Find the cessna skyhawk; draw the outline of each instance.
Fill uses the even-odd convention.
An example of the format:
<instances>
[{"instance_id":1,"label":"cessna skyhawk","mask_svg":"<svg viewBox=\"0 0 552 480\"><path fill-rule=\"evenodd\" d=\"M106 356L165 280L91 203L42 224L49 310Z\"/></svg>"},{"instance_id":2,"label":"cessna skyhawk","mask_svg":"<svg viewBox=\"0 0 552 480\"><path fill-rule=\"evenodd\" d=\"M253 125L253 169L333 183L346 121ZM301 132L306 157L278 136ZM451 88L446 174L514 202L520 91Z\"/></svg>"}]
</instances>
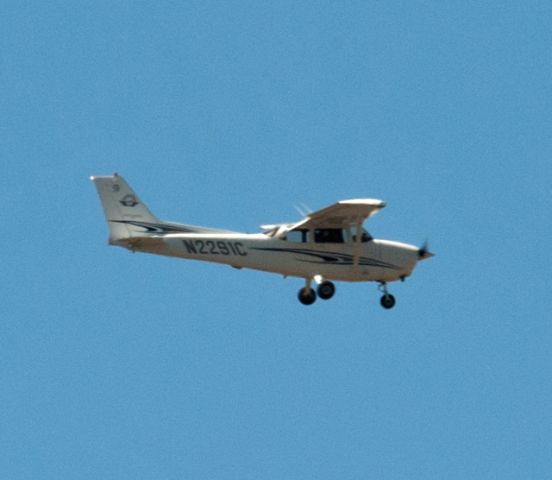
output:
<instances>
[{"instance_id":1,"label":"cessna skyhawk","mask_svg":"<svg viewBox=\"0 0 552 480\"><path fill-rule=\"evenodd\" d=\"M239 269L246 268L306 279L298 295L299 301L305 305L313 304L317 297L328 301L335 293L334 281L374 281L379 283L382 292L381 305L388 310L395 305L395 298L388 291L386 283L404 279L410 275L419 261L433 256L425 245L421 248L408 244L373 238L362 226L364 221L385 207L385 202L375 199L342 200L330 206L308 214L298 222L262 226L262 233L251 234L162 221L155 217L119 174L91 177L98 191L109 228L109 244L140 252L226 264Z\"/></svg>"}]
</instances>

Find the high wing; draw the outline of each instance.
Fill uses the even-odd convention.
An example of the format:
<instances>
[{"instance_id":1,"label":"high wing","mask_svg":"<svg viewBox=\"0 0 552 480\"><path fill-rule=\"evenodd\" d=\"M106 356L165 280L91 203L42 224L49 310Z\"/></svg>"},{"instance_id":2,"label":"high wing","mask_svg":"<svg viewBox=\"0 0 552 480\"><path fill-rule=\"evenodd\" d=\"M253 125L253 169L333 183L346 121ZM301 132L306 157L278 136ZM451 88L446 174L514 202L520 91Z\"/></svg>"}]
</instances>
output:
<instances>
[{"instance_id":1,"label":"high wing","mask_svg":"<svg viewBox=\"0 0 552 480\"><path fill-rule=\"evenodd\" d=\"M311 228L344 228L352 224L360 225L366 219L374 215L386 205L382 200L374 199L353 199L349 200L343 200L323 209L308 214L304 219L293 226L293 229L302 228L310 229Z\"/></svg>"}]
</instances>

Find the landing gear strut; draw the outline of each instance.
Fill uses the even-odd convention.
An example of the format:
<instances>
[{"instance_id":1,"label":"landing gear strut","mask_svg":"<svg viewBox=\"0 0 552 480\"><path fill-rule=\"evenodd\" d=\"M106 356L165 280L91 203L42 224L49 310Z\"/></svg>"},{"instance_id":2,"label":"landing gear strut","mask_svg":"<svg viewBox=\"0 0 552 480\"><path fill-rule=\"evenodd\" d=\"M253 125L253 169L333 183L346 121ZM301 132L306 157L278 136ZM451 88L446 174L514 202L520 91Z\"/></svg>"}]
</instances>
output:
<instances>
[{"instance_id":1,"label":"landing gear strut","mask_svg":"<svg viewBox=\"0 0 552 480\"><path fill-rule=\"evenodd\" d=\"M388 291L386 282L380 282L379 290L384 293L383 294L382 298L381 296L380 302L381 306L386 309L390 309L394 307L396 302L394 296L389 293Z\"/></svg>"}]
</instances>

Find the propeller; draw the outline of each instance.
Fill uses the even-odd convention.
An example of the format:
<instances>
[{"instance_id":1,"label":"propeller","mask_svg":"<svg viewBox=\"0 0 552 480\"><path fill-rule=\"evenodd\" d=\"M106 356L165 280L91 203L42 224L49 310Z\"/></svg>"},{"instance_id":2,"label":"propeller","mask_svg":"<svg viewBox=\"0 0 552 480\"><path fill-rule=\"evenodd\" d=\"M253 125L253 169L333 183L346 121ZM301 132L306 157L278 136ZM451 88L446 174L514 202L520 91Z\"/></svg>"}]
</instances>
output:
<instances>
[{"instance_id":1,"label":"propeller","mask_svg":"<svg viewBox=\"0 0 552 480\"><path fill-rule=\"evenodd\" d=\"M428 259L429 258L435 255L429 251L429 245L427 239L422 246L418 251L418 256L420 260Z\"/></svg>"}]
</instances>

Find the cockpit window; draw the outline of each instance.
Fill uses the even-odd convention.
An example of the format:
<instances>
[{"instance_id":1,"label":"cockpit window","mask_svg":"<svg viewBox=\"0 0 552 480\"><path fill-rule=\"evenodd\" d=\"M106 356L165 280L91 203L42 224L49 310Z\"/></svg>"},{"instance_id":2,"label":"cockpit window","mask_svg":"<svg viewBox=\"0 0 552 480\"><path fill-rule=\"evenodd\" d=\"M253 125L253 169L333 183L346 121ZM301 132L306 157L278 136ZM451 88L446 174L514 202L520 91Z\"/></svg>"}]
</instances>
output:
<instances>
[{"instance_id":1,"label":"cockpit window","mask_svg":"<svg viewBox=\"0 0 552 480\"><path fill-rule=\"evenodd\" d=\"M325 228L323 229L315 229L314 234L316 244L317 243L344 243L343 229Z\"/></svg>"}]
</instances>

